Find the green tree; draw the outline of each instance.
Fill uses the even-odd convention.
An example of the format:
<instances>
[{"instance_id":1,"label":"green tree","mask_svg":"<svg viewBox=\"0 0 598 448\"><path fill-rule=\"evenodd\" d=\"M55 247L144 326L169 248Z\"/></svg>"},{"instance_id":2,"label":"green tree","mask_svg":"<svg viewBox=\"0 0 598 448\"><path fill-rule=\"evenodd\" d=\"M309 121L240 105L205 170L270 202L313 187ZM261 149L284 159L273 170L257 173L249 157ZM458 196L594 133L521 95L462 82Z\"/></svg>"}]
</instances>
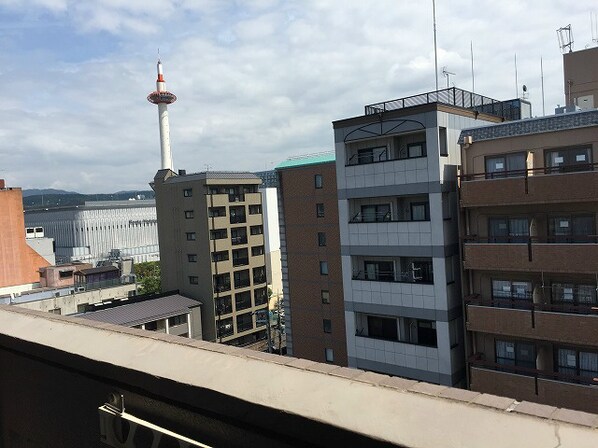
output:
<instances>
[{"instance_id":1,"label":"green tree","mask_svg":"<svg viewBox=\"0 0 598 448\"><path fill-rule=\"evenodd\" d=\"M134 270L137 280L137 282L140 288L139 291L142 294L146 294L161 293L160 263L156 261L157 262L144 262L135 264Z\"/></svg>"}]
</instances>

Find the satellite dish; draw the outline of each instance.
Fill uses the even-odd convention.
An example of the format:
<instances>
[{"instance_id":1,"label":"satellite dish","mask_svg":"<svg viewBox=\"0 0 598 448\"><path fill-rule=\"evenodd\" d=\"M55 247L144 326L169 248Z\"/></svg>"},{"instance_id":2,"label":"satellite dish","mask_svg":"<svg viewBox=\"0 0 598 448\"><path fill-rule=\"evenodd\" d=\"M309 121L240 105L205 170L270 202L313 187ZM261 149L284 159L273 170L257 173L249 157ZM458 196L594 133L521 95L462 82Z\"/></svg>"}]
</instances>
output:
<instances>
[{"instance_id":1,"label":"satellite dish","mask_svg":"<svg viewBox=\"0 0 598 448\"><path fill-rule=\"evenodd\" d=\"M523 92L527 92L528 89L526 85L523 85Z\"/></svg>"}]
</instances>

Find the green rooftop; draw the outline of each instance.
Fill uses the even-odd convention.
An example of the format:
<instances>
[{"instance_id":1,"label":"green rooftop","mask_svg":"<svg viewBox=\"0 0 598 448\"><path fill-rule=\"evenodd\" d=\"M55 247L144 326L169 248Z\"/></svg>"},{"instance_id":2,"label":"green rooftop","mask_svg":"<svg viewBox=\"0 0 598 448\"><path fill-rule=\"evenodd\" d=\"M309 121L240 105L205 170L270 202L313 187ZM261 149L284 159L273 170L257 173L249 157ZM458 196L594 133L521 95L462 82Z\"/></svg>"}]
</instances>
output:
<instances>
[{"instance_id":1,"label":"green rooftop","mask_svg":"<svg viewBox=\"0 0 598 448\"><path fill-rule=\"evenodd\" d=\"M291 157L281 163L275 167L276 170L281 169L303 166L319 164L321 163L334 162L335 160L335 155L334 151L328 151L319 153L302 155L302 156Z\"/></svg>"}]
</instances>

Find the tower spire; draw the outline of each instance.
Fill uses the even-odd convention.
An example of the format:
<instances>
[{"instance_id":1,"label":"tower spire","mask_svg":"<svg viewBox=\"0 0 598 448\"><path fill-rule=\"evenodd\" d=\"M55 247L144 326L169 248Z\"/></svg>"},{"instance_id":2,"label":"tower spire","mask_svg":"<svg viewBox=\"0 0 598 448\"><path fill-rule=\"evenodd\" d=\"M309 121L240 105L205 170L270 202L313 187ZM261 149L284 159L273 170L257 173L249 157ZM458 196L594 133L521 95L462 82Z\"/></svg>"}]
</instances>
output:
<instances>
[{"instance_id":1,"label":"tower spire","mask_svg":"<svg viewBox=\"0 0 598 448\"><path fill-rule=\"evenodd\" d=\"M169 169L173 171L173 167L172 156L170 147L169 132L169 125L167 105L175 102L177 98L173 93L169 92L165 89L165 83L162 65L160 58L158 58L157 67L156 91L149 94L147 98L149 102L158 105L159 117L160 140L161 152L161 169Z\"/></svg>"}]
</instances>

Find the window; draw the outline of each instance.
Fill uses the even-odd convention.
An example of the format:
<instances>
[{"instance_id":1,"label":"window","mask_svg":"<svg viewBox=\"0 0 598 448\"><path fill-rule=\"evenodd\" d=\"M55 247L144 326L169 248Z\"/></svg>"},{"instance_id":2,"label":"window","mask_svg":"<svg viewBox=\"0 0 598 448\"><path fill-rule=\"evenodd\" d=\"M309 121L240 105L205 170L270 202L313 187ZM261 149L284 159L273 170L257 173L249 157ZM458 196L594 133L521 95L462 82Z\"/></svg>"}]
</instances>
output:
<instances>
[{"instance_id":1,"label":"window","mask_svg":"<svg viewBox=\"0 0 598 448\"><path fill-rule=\"evenodd\" d=\"M317 203L316 206L316 216L319 218L324 217L324 204L322 203Z\"/></svg>"},{"instance_id":2,"label":"window","mask_svg":"<svg viewBox=\"0 0 598 448\"><path fill-rule=\"evenodd\" d=\"M407 145L407 158L413 158L422 157L426 156L426 146L425 142L418 142L416 143L411 143Z\"/></svg>"},{"instance_id":3,"label":"window","mask_svg":"<svg viewBox=\"0 0 598 448\"><path fill-rule=\"evenodd\" d=\"M554 242L575 242L579 243L588 242L596 242L595 233L595 215L561 215L559 216L553 216L549 218L549 227L548 229L549 241Z\"/></svg>"},{"instance_id":4,"label":"window","mask_svg":"<svg viewBox=\"0 0 598 448\"><path fill-rule=\"evenodd\" d=\"M243 271L238 271L233 274L234 278L234 282L235 288L240 288L250 286L250 279L249 270L241 270Z\"/></svg>"},{"instance_id":5,"label":"window","mask_svg":"<svg viewBox=\"0 0 598 448\"><path fill-rule=\"evenodd\" d=\"M391 220L391 213L390 204L379 204L375 205L362 205L360 215L358 215L354 221L361 222L385 222Z\"/></svg>"},{"instance_id":6,"label":"window","mask_svg":"<svg viewBox=\"0 0 598 448\"><path fill-rule=\"evenodd\" d=\"M328 265L327 261L320 261L320 274L323 275L328 275Z\"/></svg>"},{"instance_id":7,"label":"window","mask_svg":"<svg viewBox=\"0 0 598 448\"><path fill-rule=\"evenodd\" d=\"M259 267L253 268L253 281L254 285L257 284L265 283L267 279L266 278L266 270L265 266L263 266Z\"/></svg>"},{"instance_id":8,"label":"window","mask_svg":"<svg viewBox=\"0 0 598 448\"><path fill-rule=\"evenodd\" d=\"M587 147L571 148L567 148L552 150L545 151L545 164L547 173L554 173L592 170L591 147Z\"/></svg>"},{"instance_id":9,"label":"window","mask_svg":"<svg viewBox=\"0 0 598 448\"><path fill-rule=\"evenodd\" d=\"M186 197L192 197L192 189L190 188L188 189L184 189L183 192L183 196Z\"/></svg>"},{"instance_id":10,"label":"window","mask_svg":"<svg viewBox=\"0 0 598 448\"><path fill-rule=\"evenodd\" d=\"M437 347L436 322L432 321L417 319L417 344L432 347Z\"/></svg>"},{"instance_id":11,"label":"window","mask_svg":"<svg viewBox=\"0 0 598 448\"><path fill-rule=\"evenodd\" d=\"M170 327L175 326L182 325L187 323L187 314L183 314L177 316L171 317L168 319L168 323Z\"/></svg>"},{"instance_id":12,"label":"window","mask_svg":"<svg viewBox=\"0 0 598 448\"><path fill-rule=\"evenodd\" d=\"M252 329L253 329L253 318L251 314L252 313L244 313L246 314L238 315L236 319L237 325L237 331L240 332L246 331Z\"/></svg>"},{"instance_id":13,"label":"window","mask_svg":"<svg viewBox=\"0 0 598 448\"><path fill-rule=\"evenodd\" d=\"M73 278L73 271L59 271L59 279Z\"/></svg>"},{"instance_id":14,"label":"window","mask_svg":"<svg viewBox=\"0 0 598 448\"><path fill-rule=\"evenodd\" d=\"M187 254L188 260L188 262L193 262L193 263L197 262L197 254Z\"/></svg>"},{"instance_id":15,"label":"window","mask_svg":"<svg viewBox=\"0 0 598 448\"><path fill-rule=\"evenodd\" d=\"M360 164L366 164L388 160L388 155L387 146L380 146L376 147L358 149L356 153L351 156L348 162L349 165Z\"/></svg>"},{"instance_id":16,"label":"window","mask_svg":"<svg viewBox=\"0 0 598 448\"><path fill-rule=\"evenodd\" d=\"M514 306L516 301L526 301L528 302L532 300L533 287L531 282L520 281L500 280L492 279L492 298L496 301L498 305L507 305L510 301Z\"/></svg>"},{"instance_id":17,"label":"window","mask_svg":"<svg viewBox=\"0 0 598 448\"><path fill-rule=\"evenodd\" d=\"M61 314L61 308L53 308L55 309L50 309L48 312L52 314L62 315Z\"/></svg>"},{"instance_id":18,"label":"window","mask_svg":"<svg viewBox=\"0 0 598 448\"><path fill-rule=\"evenodd\" d=\"M528 218L515 218L496 217L488 219L489 231L489 242L501 243L522 242L527 242L529 238L529 223Z\"/></svg>"},{"instance_id":19,"label":"window","mask_svg":"<svg viewBox=\"0 0 598 448\"><path fill-rule=\"evenodd\" d=\"M578 305L594 305L598 304L596 286L589 284L585 285L581 284L565 283L552 283L552 301L554 302Z\"/></svg>"},{"instance_id":20,"label":"window","mask_svg":"<svg viewBox=\"0 0 598 448\"><path fill-rule=\"evenodd\" d=\"M192 219L194 216L194 211L192 210L187 210L184 212L185 218L186 219Z\"/></svg>"},{"instance_id":21,"label":"window","mask_svg":"<svg viewBox=\"0 0 598 448\"><path fill-rule=\"evenodd\" d=\"M231 229L231 241L232 245L247 244L247 231L246 227L237 227L239 228L235 228Z\"/></svg>"},{"instance_id":22,"label":"window","mask_svg":"<svg viewBox=\"0 0 598 448\"><path fill-rule=\"evenodd\" d=\"M258 288L254 290L254 302L255 306L257 306L265 304L268 300L268 294L267 287L262 287L264 288Z\"/></svg>"},{"instance_id":23,"label":"window","mask_svg":"<svg viewBox=\"0 0 598 448\"><path fill-rule=\"evenodd\" d=\"M325 360L330 363L334 362L334 356L333 349L329 348L325 348Z\"/></svg>"},{"instance_id":24,"label":"window","mask_svg":"<svg viewBox=\"0 0 598 448\"><path fill-rule=\"evenodd\" d=\"M443 127L439 127L439 146L440 156L447 157L449 156L448 149L447 128Z\"/></svg>"},{"instance_id":25,"label":"window","mask_svg":"<svg viewBox=\"0 0 598 448\"><path fill-rule=\"evenodd\" d=\"M233 324L232 318L227 318L225 319L221 319L217 321L217 325L218 337L221 338L229 336L233 334L234 333Z\"/></svg>"},{"instance_id":26,"label":"window","mask_svg":"<svg viewBox=\"0 0 598 448\"><path fill-rule=\"evenodd\" d=\"M214 230L210 230L210 240L214 240L223 239L227 238L227 229L216 229Z\"/></svg>"},{"instance_id":27,"label":"window","mask_svg":"<svg viewBox=\"0 0 598 448\"><path fill-rule=\"evenodd\" d=\"M332 324L330 319L323 319L323 331L326 333L331 333L332 329Z\"/></svg>"},{"instance_id":28,"label":"window","mask_svg":"<svg viewBox=\"0 0 598 448\"><path fill-rule=\"evenodd\" d=\"M321 299L323 304L329 304L330 302L330 297L329 290L321 290Z\"/></svg>"},{"instance_id":29,"label":"window","mask_svg":"<svg viewBox=\"0 0 598 448\"><path fill-rule=\"evenodd\" d=\"M535 346L531 343L503 341L498 340L495 342L496 350L496 363L498 364L518 366L534 369L536 368L536 355Z\"/></svg>"},{"instance_id":30,"label":"window","mask_svg":"<svg viewBox=\"0 0 598 448\"><path fill-rule=\"evenodd\" d=\"M208 216L211 217L222 217L226 216L226 207L222 206L223 207L209 207L208 210Z\"/></svg>"},{"instance_id":31,"label":"window","mask_svg":"<svg viewBox=\"0 0 598 448\"><path fill-rule=\"evenodd\" d=\"M258 214L262 214L262 205L260 204L256 204L252 205L249 205L249 214L252 215Z\"/></svg>"},{"instance_id":32,"label":"window","mask_svg":"<svg viewBox=\"0 0 598 448\"><path fill-rule=\"evenodd\" d=\"M186 240L189 241L195 241L196 239L196 233L194 232L186 232Z\"/></svg>"},{"instance_id":33,"label":"window","mask_svg":"<svg viewBox=\"0 0 598 448\"><path fill-rule=\"evenodd\" d=\"M374 338L394 341L398 341L398 327L396 318L387 318L375 316L367 316L368 336Z\"/></svg>"},{"instance_id":34,"label":"window","mask_svg":"<svg viewBox=\"0 0 598 448\"><path fill-rule=\"evenodd\" d=\"M394 263L391 261L364 261L364 276L365 280L380 281L394 281L395 278L394 273Z\"/></svg>"},{"instance_id":35,"label":"window","mask_svg":"<svg viewBox=\"0 0 598 448\"><path fill-rule=\"evenodd\" d=\"M229 206L230 219L230 223L233 224L241 223L245 223L246 221L245 207L243 206L234 206L236 207L231 206L230 208Z\"/></svg>"},{"instance_id":36,"label":"window","mask_svg":"<svg viewBox=\"0 0 598 448\"><path fill-rule=\"evenodd\" d=\"M317 236L318 238L318 246L322 247L326 246L326 233L324 232L318 232Z\"/></svg>"},{"instance_id":37,"label":"window","mask_svg":"<svg viewBox=\"0 0 598 448\"><path fill-rule=\"evenodd\" d=\"M218 251L216 252L212 252L211 257L213 262L218 262L225 261L229 260L229 252L227 251Z\"/></svg>"},{"instance_id":38,"label":"window","mask_svg":"<svg viewBox=\"0 0 598 448\"><path fill-rule=\"evenodd\" d=\"M197 285L198 283L198 277L196 276L189 276L189 283L193 285Z\"/></svg>"},{"instance_id":39,"label":"window","mask_svg":"<svg viewBox=\"0 0 598 448\"><path fill-rule=\"evenodd\" d=\"M249 263L248 251L247 247L242 249L236 249L232 251L233 266L237 266L248 265Z\"/></svg>"},{"instance_id":40,"label":"window","mask_svg":"<svg viewBox=\"0 0 598 448\"><path fill-rule=\"evenodd\" d=\"M493 178L524 176L527 168L527 155L524 151L518 153L508 154L488 156L485 158L486 172L486 178L490 179Z\"/></svg>"},{"instance_id":41,"label":"window","mask_svg":"<svg viewBox=\"0 0 598 448\"><path fill-rule=\"evenodd\" d=\"M264 254L265 250L264 251L264 246L255 246L251 248L252 256L259 256Z\"/></svg>"},{"instance_id":42,"label":"window","mask_svg":"<svg viewBox=\"0 0 598 448\"><path fill-rule=\"evenodd\" d=\"M434 281L433 276L433 264L432 259L426 258L401 258L401 272L400 274L402 282L427 283L431 284Z\"/></svg>"},{"instance_id":43,"label":"window","mask_svg":"<svg viewBox=\"0 0 598 448\"><path fill-rule=\"evenodd\" d=\"M323 187L323 176L320 174L316 174L314 177L315 188L318 189L322 189Z\"/></svg>"},{"instance_id":44,"label":"window","mask_svg":"<svg viewBox=\"0 0 598 448\"><path fill-rule=\"evenodd\" d=\"M230 278L230 274L228 273L224 273L226 274L222 274L214 275L213 278L214 286L214 290L217 292L221 292L228 291L231 289Z\"/></svg>"},{"instance_id":45,"label":"window","mask_svg":"<svg viewBox=\"0 0 598 448\"><path fill-rule=\"evenodd\" d=\"M250 234L253 235L259 235L263 234L263 226L261 225L256 225L254 226L250 226Z\"/></svg>"},{"instance_id":46,"label":"window","mask_svg":"<svg viewBox=\"0 0 598 448\"><path fill-rule=\"evenodd\" d=\"M251 301L251 292L249 291L239 293L235 294L235 305L236 311L244 310L249 308L252 306Z\"/></svg>"},{"instance_id":47,"label":"window","mask_svg":"<svg viewBox=\"0 0 598 448\"><path fill-rule=\"evenodd\" d=\"M157 331L158 327L158 322L156 321L152 321L154 322L148 322L144 324L145 330L153 331Z\"/></svg>"},{"instance_id":48,"label":"window","mask_svg":"<svg viewBox=\"0 0 598 448\"><path fill-rule=\"evenodd\" d=\"M450 321L449 322L449 340L451 349L459 345L460 335L462 331L461 320L459 319L455 319Z\"/></svg>"},{"instance_id":49,"label":"window","mask_svg":"<svg viewBox=\"0 0 598 448\"><path fill-rule=\"evenodd\" d=\"M411 220L414 221L430 221L429 212L429 202L410 202Z\"/></svg>"},{"instance_id":50,"label":"window","mask_svg":"<svg viewBox=\"0 0 598 448\"><path fill-rule=\"evenodd\" d=\"M558 348L556 364L558 372L563 374L586 377L594 378L598 377L598 353L565 348Z\"/></svg>"},{"instance_id":51,"label":"window","mask_svg":"<svg viewBox=\"0 0 598 448\"><path fill-rule=\"evenodd\" d=\"M216 309L216 314L218 315L231 313L232 311L232 299L230 295L220 297L216 299L215 303Z\"/></svg>"}]
</instances>

